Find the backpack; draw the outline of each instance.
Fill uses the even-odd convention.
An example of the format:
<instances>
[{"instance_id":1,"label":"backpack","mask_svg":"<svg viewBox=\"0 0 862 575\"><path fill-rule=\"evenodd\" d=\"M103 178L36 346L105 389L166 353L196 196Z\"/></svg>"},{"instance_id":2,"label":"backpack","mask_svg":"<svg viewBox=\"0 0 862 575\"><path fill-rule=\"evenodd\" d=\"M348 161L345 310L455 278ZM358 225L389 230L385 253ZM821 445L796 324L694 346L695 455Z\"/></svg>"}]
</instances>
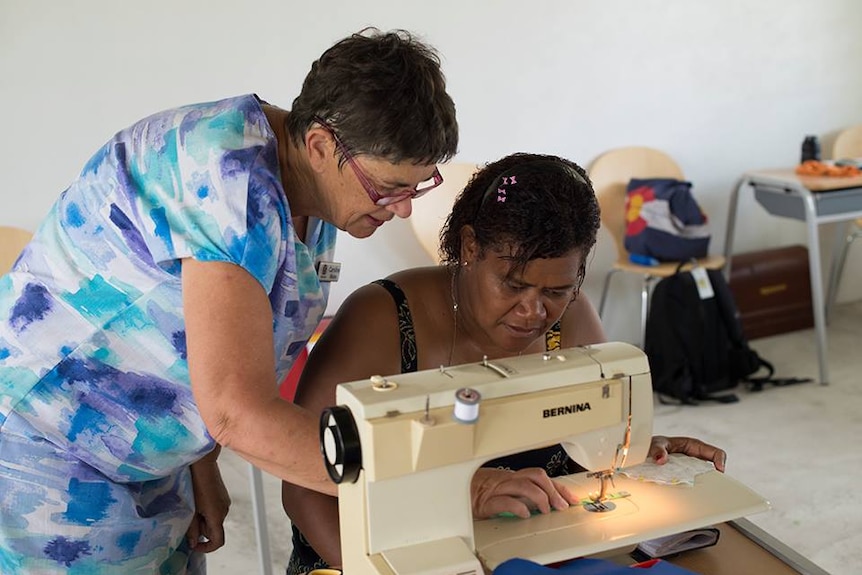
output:
<instances>
[{"instance_id":1,"label":"backpack","mask_svg":"<svg viewBox=\"0 0 862 575\"><path fill-rule=\"evenodd\" d=\"M684 404L695 404L708 399L730 404L739 400L735 394L721 393L735 388L741 382L746 382L752 391L760 391L767 382L779 385L805 382L811 379L786 378L780 379L773 378L774 366L750 348L744 335L736 306L731 292L720 270L681 271L685 261L678 266L675 274L659 281L653 291L646 326L644 351L649 359L653 388L662 403L670 403L668 397ZM753 377L761 368L767 371L766 376ZM700 288L694 274L701 276ZM701 298L701 289L706 290Z\"/></svg>"},{"instance_id":2,"label":"backpack","mask_svg":"<svg viewBox=\"0 0 862 575\"><path fill-rule=\"evenodd\" d=\"M708 219L692 195L690 182L669 178L651 178L647 179L631 179L627 185L625 210L626 232L623 244L629 253L662 261L686 261L692 258L704 257L707 253L710 241Z\"/></svg>"}]
</instances>

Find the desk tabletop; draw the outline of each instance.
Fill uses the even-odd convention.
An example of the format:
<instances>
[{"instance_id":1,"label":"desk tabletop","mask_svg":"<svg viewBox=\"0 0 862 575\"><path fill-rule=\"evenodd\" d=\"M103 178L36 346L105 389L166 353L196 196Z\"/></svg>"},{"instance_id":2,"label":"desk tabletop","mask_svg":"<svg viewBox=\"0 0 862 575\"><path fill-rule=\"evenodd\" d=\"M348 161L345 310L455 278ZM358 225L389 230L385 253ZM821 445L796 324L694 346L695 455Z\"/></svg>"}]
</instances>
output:
<instances>
[{"instance_id":1,"label":"desk tabletop","mask_svg":"<svg viewBox=\"0 0 862 575\"><path fill-rule=\"evenodd\" d=\"M823 192L844 189L862 187L862 175L849 177L817 176L800 176L796 174L793 168L781 168L777 169L770 169L750 171L745 174L748 177L756 178L758 177L796 184L800 184L807 189L813 192Z\"/></svg>"},{"instance_id":2,"label":"desk tabletop","mask_svg":"<svg viewBox=\"0 0 862 575\"><path fill-rule=\"evenodd\" d=\"M694 572L712 575L737 575L741 573L762 573L772 575L829 575L826 571L800 555L747 520L743 519L736 522L723 523L716 525L720 532L719 542L711 547L687 551L671 557L665 557L665 561ZM613 551L594 555L621 565L631 565L635 562L629 554L635 547L627 547Z\"/></svg>"}]
</instances>

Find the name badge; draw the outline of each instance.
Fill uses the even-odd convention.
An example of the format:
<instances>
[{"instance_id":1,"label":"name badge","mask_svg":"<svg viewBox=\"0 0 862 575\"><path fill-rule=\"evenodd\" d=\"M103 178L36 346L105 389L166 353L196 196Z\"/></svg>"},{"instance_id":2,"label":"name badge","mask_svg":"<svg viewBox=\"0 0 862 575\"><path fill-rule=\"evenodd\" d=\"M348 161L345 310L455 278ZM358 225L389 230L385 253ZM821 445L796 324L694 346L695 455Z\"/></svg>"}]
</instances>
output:
<instances>
[{"instance_id":1,"label":"name badge","mask_svg":"<svg viewBox=\"0 0 862 575\"><path fill-rule=\"evenodd\" d=\"M341 264L336 262L332 262L320 261L317 265L317 274L320 282L333 282L338 281Z\"/></svg>"},{"instance_id":2,"label":"name badge","mask_svg":"<svg viewBox=\"0 0 862 575\"><path fill-rule=\"evenodd\" d=\"M691 270L692 275L693 275L700 298L700 299L705 300L714 297L714 291L706 271L703 267L697 266Z\"/></svg>"}]
</instances>

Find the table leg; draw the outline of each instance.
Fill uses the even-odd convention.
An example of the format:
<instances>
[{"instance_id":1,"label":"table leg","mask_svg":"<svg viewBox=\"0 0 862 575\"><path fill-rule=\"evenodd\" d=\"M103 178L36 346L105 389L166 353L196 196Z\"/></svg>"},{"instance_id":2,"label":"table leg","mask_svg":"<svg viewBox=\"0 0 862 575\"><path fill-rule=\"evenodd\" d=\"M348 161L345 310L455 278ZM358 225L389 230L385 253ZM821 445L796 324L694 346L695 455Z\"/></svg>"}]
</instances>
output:
<instances>
[{"instance_id":1,"label":"table leg","mask_svg":"<svg viewBox=\"0 0 862 575\"><path fill-rule=\"evenodd\" d=\"M731 192L726 231L724 250L725 262L723 271L726 281L730 282L732 248L735 229L735 223L737 215L738 200L740 189L748 184L747 178L741 177L736 183Z\"/></svg>"},{"instance_id":2,"label":"table leg","mask_svg":"<svg viewBox=\"0 0 862 575\"><path fill-rule=\"evenodd\" d=\"M828 289L826 299L826 306L825 313L827 322L830 320L835 303L837 299L837 294L843 269L845 262L848 249L852 239L849 234L850 222L839 222L836 226L836 232L832 250L832 260L828 282Z\"/></svg>"},{"instance_id":3,"label":"table leg","mask_svg":"<svg viewBox=\"0 0 862 575\"><path fill-rule=\"evenodd\" d=\"M806 226L808 237L809 266L813 311L819 368L820 383L824 386L828 384L829 377L828 372L828 358L825 311L825 302L822 278L819 233L815 200L812 194L808 193L802 195L806 213Z\"/></svg>"},{"instance_id":4,"label":"table leg","mask_svg":"<svg viewBox=\"0 0 862 575\"><path fill-rule=\"evenodd\" d=\"M829 377L828 370L825 300L822 280L819 233L819 226L816 203L813 194L804 189L799 192L804 204L809 256L809 266L812 300L812 308L814 320L819 369L820 384L827 385ZM733 244L738 207L739 195L742 188L751 185L751 181L748 177L744 176L738 180L731 193L724 250L726 261L723 270L726 280L730 281L731 265L731 259L733 252Z\"/></svg>"}]
</instances>

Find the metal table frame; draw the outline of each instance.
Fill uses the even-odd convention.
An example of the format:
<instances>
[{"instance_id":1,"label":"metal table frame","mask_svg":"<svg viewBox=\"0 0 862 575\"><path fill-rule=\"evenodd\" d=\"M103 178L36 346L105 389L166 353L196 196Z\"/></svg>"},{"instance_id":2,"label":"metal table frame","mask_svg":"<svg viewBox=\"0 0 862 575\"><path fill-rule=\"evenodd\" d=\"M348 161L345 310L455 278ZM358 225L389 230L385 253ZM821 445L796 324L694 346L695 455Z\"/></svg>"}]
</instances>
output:
<instances>
[{"instance_id":1,"label":"metal table frame","mask_svg":"<svg viewBox=\"0 0 862 575\"><path fill-rule=\"evenodd\" d=\"M803 575L829 575L827 571L821 568L805 557L759 527L746 518L742 518L727 522L750 540L779 559L789 567Z\"/></svg>"},{"instance_id":2,"label":"metal table frame","mask_svg":"<svg viewBox=\"0 0 862 575\"><path fill-rule=\"evenodd\" d=\"M812 301L819 368L820 384L827 385L829 380L825 306L818 228L822 224L851 221L862 216L862 176L847 178L799 177L790 169L749 172L740 177L731 194L725 245L726 264L724 270L725 277L729 280L739 195L742 190L753 190L756 201L772 215L800 220L806 223ZM843 240L846 235L846 226L840 226L835 240ZM833 257L837 256L837 250L833 250Z\"/></svg>"},{"instance_id":3,"label":"metal table frame","mask_svg":"<svg viewBox=\"0 0 862 575\"><path fill-rule=\"evenodd\" d=\"M716 545L663 557L664 560L689 572L713 575L737 575L741 573L767 573L771 575L829 575L828 572L759 527L745 517L711 526L719 530L720 536ZM638 560L633 557L634 545L593 555L620 565L632 566Z\"/></svg>"}]
</instances>

